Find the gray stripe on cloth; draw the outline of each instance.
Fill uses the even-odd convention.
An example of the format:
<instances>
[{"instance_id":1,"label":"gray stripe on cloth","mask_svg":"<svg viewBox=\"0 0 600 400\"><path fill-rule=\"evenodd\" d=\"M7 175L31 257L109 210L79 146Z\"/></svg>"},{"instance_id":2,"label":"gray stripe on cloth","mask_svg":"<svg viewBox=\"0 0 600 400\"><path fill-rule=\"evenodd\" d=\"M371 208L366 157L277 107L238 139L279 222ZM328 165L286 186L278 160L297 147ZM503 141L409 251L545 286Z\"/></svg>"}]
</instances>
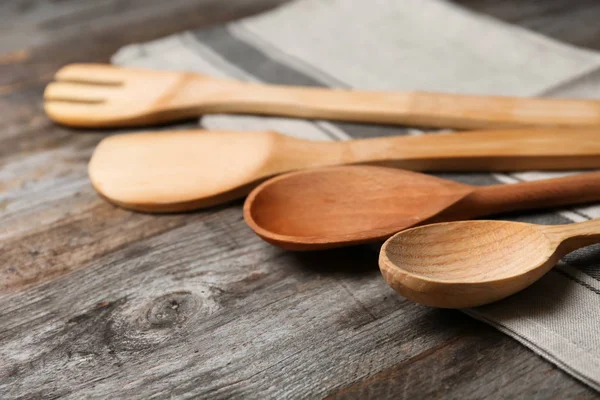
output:
<instances>
[{"instance_id":1,"label":"gray stripe on cloth","mask_svg":"<svg viewBox=\"0 0 600 400\"><path fill-rule=\"evenodd\" d=\"M556 272L564 276L568 279L580 285L585 287L598 295L600 295L600 289L598 289L571 275L565 272L559 268L558 269L557 267Z\"/></svg>"},{"instance_id":2,"label":"gray stripe on cloth","mask_svg":"<svg viewBox=\"0 0 600 400\"><path fill-rule=\"evenodd\" d=\"M259 81L272 84L293 84L297 86L321 87L325 87L325 84L314 78L299 72L275 60L269 58L260 50L255 48L231 35L226 27L221 26L210 29L197 31L193 35L204 45L212 49L232 64L242 69L255 77Z\"/></svg>"},{"instance_id":3,"label":"gray stripe on cloth","mask_svg":"<svg viewBox=\"0 0 600 400\"><path fill-rule=\"evenodd\" d=\"M318 77L311 76L276 59L271 57L261 49L254 47L251 43L241 40L236 36L231 34L230 30L225 27L216 27L211 29L198 31L194 33L195 38L202 44L216 52L226 60L232 64L257 78L259 81L271 84L317 87L332 87ZM369 125L363 124L328 122L353 138L364 138L368 137L404 135L410 133L407 128L395 126ZM328 81L333 80L329 77Z\"/></svg>"},{"instance_id":4,"label":"gray stripe on cloth","mask_svg":"<svg viewBox=\"0 0 600 400\"><path fill-rule=\"evenodd\" d=\"M549 351L544 348L539 346L537 340L533 340L526 336L520 334L518 330L508 328L494 318L489 318L486 314L472 310L462 310L469 316L492 326L501 332L506 334L533 351L537 354L551 362L561 369L574 376L596 390L600 390L600 387L593 378L581 373L581 370L585 368L585 364L574 368L571 360L566 361L561 357L556 355L561 352L553 351ZM551 340L550 335L547 340Z\"/></svg>"}]
</instances>

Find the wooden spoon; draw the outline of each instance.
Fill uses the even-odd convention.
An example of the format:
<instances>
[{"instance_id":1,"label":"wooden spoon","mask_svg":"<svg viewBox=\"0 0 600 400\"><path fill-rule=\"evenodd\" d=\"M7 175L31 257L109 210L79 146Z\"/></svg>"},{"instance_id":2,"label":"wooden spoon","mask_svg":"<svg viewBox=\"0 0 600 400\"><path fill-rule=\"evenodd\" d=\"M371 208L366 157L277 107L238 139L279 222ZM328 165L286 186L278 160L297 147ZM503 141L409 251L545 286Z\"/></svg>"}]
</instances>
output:
<instances>
[{"instance_id":1,"label":"wooden spoon","mask_svg":"<svg viewBox=\"0 0 600 400\"><path fill-rule=\"evenodd\" d=\"M262 180L281 173L313 167L365 163L389 165L412 170L447 171L512 171L538 169L552 170L590 168L600 168L600 129L584 130L532 130L498 131L377 138L342 142L324 142L303 140L271 132L170 131L128 134L108 137L97 146L89 165L89 174L93 185L105 198L124 207L150 212L183 211L210 206L244 196Z\"/></svg>"},{"instance_id":2,"label":"wooden spoon","mask_svg":"<svg viewBox=\"0 0 600 400\"><path fill-rule=\"evenodd\" d=\"M525 98L417 92L370 92L310 87L279 86L235 81L186 72L164 71L96 64L71 64L59 70L55 76L55 82L49 84L44 93L44 107L48 116L55 121L66 125L86 127L127 126L160 123L212 113L240 113L406 125L469 129L477 128L546 127L600 126L600 100L593 100Z\"/></svg>"},{"instance_id":3,"label":"wooden spoon","mask_svg":"<svg viewBox=\"0 0 600 400\"><path fill-rule=\"evenodd\" d=\"M249 226L267 242L286 249L295 250L312 250L345 246L384 240L397 232L423 223L467 219L502 212L588 202L600 200L600 173L590 173L554 179L512 184L475 187L418 173L390 168L369 166L347 166L307 170L280 176L267 181L250 193L244 206L244 217Z\"/></svg>"},{"instance_id":4,"label":"wooden spoon","mask_svg":"<svg viewBox=\"0 0 600 400\"><path fill-rule=\"evenodd\" d=\"M549 226L503 221L466 221L436 224L410 229L395 235L385 242L381 250L379 264L384 278L389 285L408 299L430 306L445 308L463 308L479 306L505 298L527 287L544 275L566 254L578 248L600 242L600 219L574 224Z\"/></svg>"}]
</instances>

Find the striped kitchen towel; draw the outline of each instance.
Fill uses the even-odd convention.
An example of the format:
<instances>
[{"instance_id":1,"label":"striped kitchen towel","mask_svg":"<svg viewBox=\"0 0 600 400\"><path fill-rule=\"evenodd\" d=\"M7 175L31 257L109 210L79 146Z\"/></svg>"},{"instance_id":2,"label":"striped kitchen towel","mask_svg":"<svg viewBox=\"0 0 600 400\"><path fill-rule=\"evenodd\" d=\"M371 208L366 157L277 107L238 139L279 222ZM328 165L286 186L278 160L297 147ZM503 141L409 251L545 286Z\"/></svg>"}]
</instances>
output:
<instances>
[{"instance_id":1,"label":"striped kitchen towel","mask_svg":"<svg viewBox=\"0 0 600 400\"><path fill-rule=\"evenodd\" d=\"M195 71L221 77L278 84L319 86L376 90L420 90L502 95L592 97L600 95L600 55L562 44L526 30L478 15L441 0L298 0L268 13L211 29L179 34L149 43L127 46L112 58L115 64L153 68ZM572 254L540 281L521 293L498 303L465 312L496 327L596 389L600 389L600 279L600 247L593 246ZM200 121L208 129L259 130L269 129L300 137L321 140L346 140L352 138L425 133L417 129L247 116L210 115ZM551 213L523 215L514 219L545 224L558 224L600 217L600 205ZM509 183L550 177L558 174L528 172L515 174L448 174L444 176L463 182L477 184Z\"/></svg>"}]
</instances>

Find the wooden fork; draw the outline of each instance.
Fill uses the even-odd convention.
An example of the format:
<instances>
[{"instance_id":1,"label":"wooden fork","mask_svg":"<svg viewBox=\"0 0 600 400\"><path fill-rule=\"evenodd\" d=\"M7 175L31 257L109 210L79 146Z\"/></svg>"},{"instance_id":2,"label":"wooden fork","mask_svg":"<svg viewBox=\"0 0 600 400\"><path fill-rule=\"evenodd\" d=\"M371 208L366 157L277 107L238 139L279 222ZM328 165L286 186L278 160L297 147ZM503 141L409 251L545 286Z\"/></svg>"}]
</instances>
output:
<instances>
[{"instance_id":1,"label":"wooden fork","mask_svg":"<svg viewBox=\"0 0 600 400\"><path fill-rule=\"evenodd\" d=\"M48 85L44 94L46 114L54 121L71 126L92 127L147 125L214 113L232 113L255 114L375 123L470 129L543 126L548 127L600 126L600 100L551 99L464 95L441 93L411 92L369 92L311 87L277 86L220 79L194 73L150 70L98 64L72 64L58 71L53 82Z\"/></svg>"}]
</instances>

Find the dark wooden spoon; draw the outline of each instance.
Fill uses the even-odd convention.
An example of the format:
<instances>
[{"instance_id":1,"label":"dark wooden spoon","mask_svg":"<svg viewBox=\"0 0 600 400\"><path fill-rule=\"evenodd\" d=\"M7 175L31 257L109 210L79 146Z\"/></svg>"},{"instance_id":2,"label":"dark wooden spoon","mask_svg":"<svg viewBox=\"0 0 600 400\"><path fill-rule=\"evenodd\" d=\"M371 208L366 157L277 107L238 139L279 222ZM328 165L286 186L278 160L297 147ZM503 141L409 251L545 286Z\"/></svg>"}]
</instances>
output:
<instances>
[{"instance_id":1,"label":"dark wooden spoon","mask_svg":"<svg viewBox=\"0 0 600 400\"><path fill-rule=\"evenodd\" d=\"M295 250L315 250L382 241L399 231L425 223L466 219L503 212L590 202L600 199L600 173L589 173L561 178L513 184L475 187L419 173L385 167L365 166L346 166L306 170L279 176L263 183L252 191L244 204L244 217L249 226L267 242L286 249Z\"/></svg>"}]
</instances>

